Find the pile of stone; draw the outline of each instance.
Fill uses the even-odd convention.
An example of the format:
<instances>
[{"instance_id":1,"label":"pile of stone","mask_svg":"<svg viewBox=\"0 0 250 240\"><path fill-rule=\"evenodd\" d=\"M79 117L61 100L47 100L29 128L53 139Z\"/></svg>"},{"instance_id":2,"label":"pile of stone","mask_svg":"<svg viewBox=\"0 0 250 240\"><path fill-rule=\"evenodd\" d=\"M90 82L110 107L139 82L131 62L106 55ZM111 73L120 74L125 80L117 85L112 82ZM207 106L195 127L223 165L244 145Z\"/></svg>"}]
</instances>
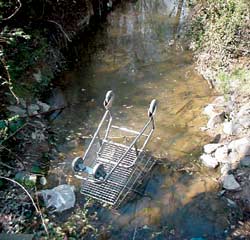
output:
<instances>
[{"instance_id":1,"label":"pile of stone","mask_svg":"<svg viewBox=\"0 0 250 240\"><path fill-rule=\"evenodd\" d=\"M18 99L20 100L20 104L18 105L12 105L7 107L7 108L12 114L13 115L18 115L21 117L31 116L38 115L41 113L47 112L50 110L50 106L46 103L36 100L36 102L31 104L26 104L28 103L24 100L22 99Z\"/></svg>"},{"instance_id":2,"label":"pile of stone","mask_svg":"<svg viewBox=\"0 0 250 240\"><path fill-rule=\"evenodd\" d=\"M233 174L234 170L240 167L245 168L250 166L250 104L249 99L233 99L226 101L224 97L219 97L215 99L213 103L204 108L204 112L209 118L206 129L208 131L214 136L219 134L220 138L219 143L211 143L204 146L204 152L200 158L204 165L210 168L220 167L221 175L221 180L224 188L228 190L240 190L241 188L240 184L238 183Z\"/></svg>"}]
</instances>

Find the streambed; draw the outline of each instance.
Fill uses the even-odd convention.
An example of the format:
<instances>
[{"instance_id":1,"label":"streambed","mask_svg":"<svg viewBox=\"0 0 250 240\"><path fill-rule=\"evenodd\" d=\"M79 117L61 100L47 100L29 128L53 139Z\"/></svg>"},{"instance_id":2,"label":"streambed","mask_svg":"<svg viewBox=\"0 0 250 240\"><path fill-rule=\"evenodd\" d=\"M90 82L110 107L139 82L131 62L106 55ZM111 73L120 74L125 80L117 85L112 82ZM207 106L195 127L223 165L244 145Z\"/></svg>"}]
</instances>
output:
<instances>
[{"instance_id":1,"label":"streambed","mask_svg":"<svg viewBox=\"0 0 250 240\"><path fill-rule=\"evenodd\" d=\"M110 239L167 239L189 239L195 237L214 239L224 238L228 227L229 210L223 200L217 194L216 172L205 169L200 165L199 156L202 150L202 146L209 141L208 136L200 131L200 127L206 124L206 119L201 113L203 108L211 99L214 94L202 77L197 74L191 53L182 38L183 30L189 11L184 0L140 0L123 3L108 15L107 21L91 36L91 41L79 41L75 47L78 54L78 62L74 68L65 72L60 80L62 86L60 92L69 105L54 122L53 127L58 134L58 148L61 153L61 157L54 161L48 178L50 187L67 182L79 188L81 183L72 176L71 167L71 162L73 158L83 153L90 141L90 137L94 132L104 112L102 104L106 91L111 89L115 92L116 97L112 108L116 125L124 125L135 130L139 130L147 119L147 110L149 102L154 98L158 99L159 105L156 115L156 130L151 141L147 147L162 163L153 170L151 177L146 186L144 197L140 196L136 199L126 204L115 213L108 211L100 215L98 222L106 228Z\"/></svg>"}]
</instances>

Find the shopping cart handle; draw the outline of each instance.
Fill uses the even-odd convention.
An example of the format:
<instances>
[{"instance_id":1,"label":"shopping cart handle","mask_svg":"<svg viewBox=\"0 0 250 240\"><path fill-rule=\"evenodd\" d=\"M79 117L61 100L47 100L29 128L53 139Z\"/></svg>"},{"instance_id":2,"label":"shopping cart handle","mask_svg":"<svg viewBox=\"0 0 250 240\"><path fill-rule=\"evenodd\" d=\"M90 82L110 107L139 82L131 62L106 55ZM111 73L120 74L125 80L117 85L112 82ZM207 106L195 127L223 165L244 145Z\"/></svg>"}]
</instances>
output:
<instances>
[{"instance_id":1,"label":"shopping cart handle","mask_svg":"<svg viewBox=\"0 0 250 240\"><path fill-rule=\"evenodd\" d=\"M148 117L153 117L155 114L157 107L157 100L155 99L153 99L150 104L148 111Z\"/></svg>"},{"instance_id":2,"label":"shopping cart handle","mask_svg":"<svg viewBox=\"0 0 250 240\"><path fill-rule=\"evenodd\" d=\"M106 94L105 99L103 104L104 104L105 109L107 109L111 108L114 97L114 92L113 94L112 90L109 90Z\"/></svg>"}]
</instances>

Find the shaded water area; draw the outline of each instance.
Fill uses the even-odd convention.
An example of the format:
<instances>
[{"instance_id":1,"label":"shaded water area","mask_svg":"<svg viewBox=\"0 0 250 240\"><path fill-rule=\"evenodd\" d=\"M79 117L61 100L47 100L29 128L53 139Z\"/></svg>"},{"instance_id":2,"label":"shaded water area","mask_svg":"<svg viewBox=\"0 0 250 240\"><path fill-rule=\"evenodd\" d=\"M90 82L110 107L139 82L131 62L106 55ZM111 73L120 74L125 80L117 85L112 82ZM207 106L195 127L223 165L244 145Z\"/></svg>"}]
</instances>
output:
<instances>
[{"instance_id":1,"label":"shaded water area","mask_svg":"<svg viewBox=\"0 0 250 240\"><path fill-rule=\"evenodd\" d=\"M70 168L72 159L76 156L81 155L90 141L89 135L93 134L104 112L102 104L106 91L111 89L115 92L116 97L112 108L116 124L139 130L147 119L147 110L149 102L155 97L159 103L156 115L156 130L151 141L147 147L155 157L161 160L161 164L154 169L145 189L145 196L140 196L126 204L115 214L107 210L98 220L107 230L111 239L125 238L132 239L189 239L193 237L203 237L209 239L218 239L223 238L228 224L227 220L229 212L224 201L219 198L216 193L217 188L216 173L205 169L199 164L199 157L203 144L208 142L209 138L199 128L206 124L206 119L201 113L204 106L210 101L213 94L203 79L196 73L191 53L187 49L181 38L188 11L185 0L140 0L123 3L108 15L107 21L91 36L91 41L81 40L76 47L79 59L74 69L64 73L61 80L63 86L62 94L65 98L69 106L64 111L54 122L54 127L58 133L60 145L59 150L64 153L59 161L55 161L50 174L51 186L67 182L79 187L81 182L74 179Z\"/></svg>"}]
</instances>

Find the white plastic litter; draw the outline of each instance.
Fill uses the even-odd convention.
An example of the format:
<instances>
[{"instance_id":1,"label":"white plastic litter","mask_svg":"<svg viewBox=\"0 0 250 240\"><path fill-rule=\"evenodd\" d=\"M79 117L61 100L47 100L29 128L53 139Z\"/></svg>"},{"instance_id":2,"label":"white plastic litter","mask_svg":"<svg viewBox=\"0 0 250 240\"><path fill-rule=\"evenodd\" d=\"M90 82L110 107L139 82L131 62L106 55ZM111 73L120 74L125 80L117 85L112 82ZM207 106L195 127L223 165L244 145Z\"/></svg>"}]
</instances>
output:
<instances>
[{"instance_id":1,"label":"white plastic litter","mask_svg":"<svg viewBox=\"0 0 250 240\"><path fill-rule=\"evenodd\" d=\"M40 192L44 200L45 204L48 209L51 209L51 212L61 212L68 209L73 207L75 203L75 198L74 187L66 184L62 185L60 185L52 189L41 190Z\"/></svg>"}]
</instances>

